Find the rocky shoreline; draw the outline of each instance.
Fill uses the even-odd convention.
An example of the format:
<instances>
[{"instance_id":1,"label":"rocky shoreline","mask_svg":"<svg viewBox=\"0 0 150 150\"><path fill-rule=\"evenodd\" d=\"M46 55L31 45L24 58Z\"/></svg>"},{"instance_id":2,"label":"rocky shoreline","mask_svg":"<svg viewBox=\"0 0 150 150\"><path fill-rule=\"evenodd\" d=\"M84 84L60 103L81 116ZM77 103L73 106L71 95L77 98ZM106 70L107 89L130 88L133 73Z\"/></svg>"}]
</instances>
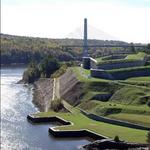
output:
<instances>
[{"instance_id":1,"label":"rocky shoreline","mask_svg":"<svg viewBox=\"0 0 150 150\"><path fill-rule=\"evenodd\" d=\"M111 150L109 149L116 150L150 150L150 144L144 144L134 143L130 143L122 141L115 142L114 140L110 139L101 139L103 140L98 140L83 146L79 149L84 150L105 150L103 149L107 150Z\"/></svg>"}]
</instances>

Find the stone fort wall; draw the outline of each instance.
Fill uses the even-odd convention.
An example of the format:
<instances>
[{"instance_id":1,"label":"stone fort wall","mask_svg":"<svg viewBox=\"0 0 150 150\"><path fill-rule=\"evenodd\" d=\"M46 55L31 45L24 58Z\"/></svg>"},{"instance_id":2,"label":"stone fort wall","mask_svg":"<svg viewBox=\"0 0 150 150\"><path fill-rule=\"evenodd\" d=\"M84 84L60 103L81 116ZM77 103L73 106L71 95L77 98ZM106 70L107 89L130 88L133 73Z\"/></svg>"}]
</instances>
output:
<instances>
[{"instance_id":1,"label":"stone fort wall","mask_svg":"<svg viewBox=\"0 0 150 150\"><path fill-rule=\"evenodd\" d=\"M128 70L120 71L112 72L110 73L104 70L96 69L91 69L91 75L92 77L101 78L115 80L122 80L132 77L148 76L150 76L150 68L145 68L138 70L134 70L126 71Z\"/></svg>"}]
</instances>

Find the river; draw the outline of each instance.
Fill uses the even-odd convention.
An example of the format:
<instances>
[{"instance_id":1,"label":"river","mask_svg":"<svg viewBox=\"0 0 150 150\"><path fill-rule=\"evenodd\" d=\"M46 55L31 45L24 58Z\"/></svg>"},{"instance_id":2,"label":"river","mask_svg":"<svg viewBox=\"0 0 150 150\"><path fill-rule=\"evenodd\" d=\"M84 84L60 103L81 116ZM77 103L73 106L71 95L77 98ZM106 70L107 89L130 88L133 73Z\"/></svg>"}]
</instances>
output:
<instances>
[{"instance_id":1,"label":"river","mask_svg":"<svg viewBox=\"0 0 150 150\"><path fill-rule=\"evenodd\" d=\"M33 105L32 100L33 96L32 95L32 85L15 84L22 78L23 71L26 69L22 67L8 67L6 68L1 68L1 149L4 150L75 150L79 149L79 146L82 145L89 143L89 141L85 139L80 139L76 138L70 139L69 138L65 139L60 138L60 139L54 137L48 134L48 127L53 126L55 125L53 124L40 124L34 125L28 122L26 118L27 115L35 112L39 110Z\"/></svg>"}]
</instances>

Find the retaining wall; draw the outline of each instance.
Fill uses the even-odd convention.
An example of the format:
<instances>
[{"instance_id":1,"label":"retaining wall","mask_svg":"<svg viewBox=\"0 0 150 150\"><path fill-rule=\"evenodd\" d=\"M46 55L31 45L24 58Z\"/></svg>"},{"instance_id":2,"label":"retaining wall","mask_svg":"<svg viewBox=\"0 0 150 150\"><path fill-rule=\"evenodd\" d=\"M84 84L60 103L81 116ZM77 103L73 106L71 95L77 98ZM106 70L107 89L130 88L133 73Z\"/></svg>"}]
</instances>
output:
<instances>
[{"instance_id":1,"label":"retaining wall","mask_svg":"<svg viewBox=\"0 0 150 150\"><path fill-rule=\"evenodd\" d=\"M143 68L145 69L138 70L124 71L112 72L111 75L115 78L113 79L122 80L132 77L136 77L145 76L150 76L150 68Z\"/></svg>"},{"instance_id":2,"label":"retaining wall","mask_svg":"<svg viewBox=\"0 0 150 150\"><path fill-rule=\"evenodd\" d=\"M135 77L146 76L150 76L150 68L142 68L144 69L134 70L128 70L128 71L126 70L122 71L118 71L114 72L112 71L108 72L104 70L98 69L91 69L91 76L93 77L106 79L115 80L124 80L128 78Z\"/></svg>"},{"instance_id":3,"label":"retaining wall","mask_svg":"<svg viewBox=\"0 0 150 150\"><path fill-rule=\"evenodd\" d=\"M113 95L111 94L97 94L91 98L94 99L102 101L106 101Z\"/></svg>"},{"instance_id":4,"label":"retaining wall","mask_svg":"<svg viewBox=\"0 0 150 150\"><path fill-rule=\"evenodd\" d=\"M108 138L104 136L91 131L85 129L81 130L69 130L63 131L65 130L59 131L61 130L55 130L55 127L50 127L49 129L49 133L50 133L55 137L64 137L62 138L67 137L88 137L95 140L105 139ZM34 123L50 122L57 122L62 124L63 125L73 125L73 123L67 121L61 118L56 116L48 117L37 117L30 115L29 116L28 114L27 119L30 121Z\"/></svg>"},{"instance_id":5,"label":"retaining wall","mask_svg":"<svg viewBox=\"0 0 150 150\"><path fill-rule=\"evenodd\" d=\"M97 121L101 121L106 123L113 124L126 127L137 129L143 130L147 130L150 131L150 127L146 127L139 125L131 123L124 121L117 120L104 117L96 115L91 113L87 113L87 112L81 109L80 109L82 113L88 117L89 118Z\"/></svg>"},{"instance_id":6,"label":"retaining wall","mask_svg":"<svg viewBox=\"0 0 150 150\"><path fill-rule=\"evenodd\" d=\"M104 139L108 138L101 135L95 133L88 130L83 130L85 129L81 130L74 130L62 131L58 131L56 130L52 127L49 128L49 133L53 135L55 137L63 137L61 138L68 137L66 138L73 137L81 137L79 138L84 137L88 137L94 140L98 140Z\"/></svg>"},{"instance_id":7,"label":"retaining wall","mask_svg":"<svg viewBox=\"0 0 150 150\"><path fill-rule=\"evenodd\" d=\"M114 79L114 77L110 74L104 70L100 69L91 69L90 72L91 72L91 76L94 77L99 78L110 79Z\"/></svg>"},{"instance_id":8,"label":"retaining wall","mask_svg":"<svg viewBox=\"0 0 150 150\"><path fill-rule=\"evenodd\" d=\"M34 123L48 122L57 122L62 124L63 125L71 125L71 122L69 122L61 118L55 116L49 117L37 117L30 115L28 115L27 118L28 120Z\"/></svg>"}]
</instances>

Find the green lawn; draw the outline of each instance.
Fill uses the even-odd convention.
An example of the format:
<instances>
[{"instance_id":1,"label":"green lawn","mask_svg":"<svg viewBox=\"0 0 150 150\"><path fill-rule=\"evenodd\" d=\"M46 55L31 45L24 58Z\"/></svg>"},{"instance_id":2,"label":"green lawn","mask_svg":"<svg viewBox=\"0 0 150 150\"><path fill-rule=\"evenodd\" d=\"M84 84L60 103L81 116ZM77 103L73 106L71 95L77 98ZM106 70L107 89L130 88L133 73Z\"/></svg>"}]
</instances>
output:
<instances>
[{"instance_id":1,"label":"green lawn","mask_svg":"<svg viewBox=\"0 0 150 150\"><path fill-rule=\"evenodd\" d=\"M111 80L102 79L98 78L91 77L90 74L90 70L84 69L80 67L71 67L70 69L75 73L78 79L78 80L86 82L111 82Z\"/></svg>"},{"instance_id":2,"label":"green lawn","mask_svg":"<svg viewBox=\"0 0 150 150\"><path fill-rule=\"evenodd\" d=\"M137 105L128 105L116 103L108 101L109 102L103 102L95 100L89 100L91 101L86 101L82 102L79 106L83 109L89 111L98 115L106 115L115 114L124 113L142 115L140 114L145 115L150 115L150 108L148 106L144 105L139 106Z\"/></svg>"},{"instance_id":3,"label":"green lawn","mask_svg":"<svg viewBox=\"0 0 150 150\"><path fill-rule=\"evenodd\" d=\"M125 59L130 59L139 60L143 60L146 55L146 53L142 52L140 52L136 54L131 54L126 57Z\"/></svg>"},{"instance_id":4,"label":"green lawn","mask_svg":"<svg viewBox=\"0 0 150 150\"><path fill-rule=\"evenodd\" d=\"M113 114L106 117L108 117L116 119L123 120L138 124L143 125L149 127L150 127L150 115L146 115L132 114L120 113L118 114Z\"/></svg>"},{"instance_id":5,"label":"green lawn","mask_svg":"<svg viewBox=\"0 0 150 150\"><path fill-rule=\"evenodd\" d=\"M120 139L132 142L146 143L146 139L147 131L134 129L130 128L123 127L114 125L101 122L92 120L88 118L82 114L81 114L77 109L75 114L65 113L46 112L40 113L35 114L35 116L58 116L68 121L71 121L73 124L74 125L64 126L55 127L55 129L60 130L75 130L84 129L88 129L92 131L103 135L108 137L113 138L117 135L121 138Z\"/></svg>"},{"instance_id":6,"label":"green lawn","mask_svg":"<svg viewBox=\"0 0 150 150\"><path fill-rule=\"evenodd\" d=\"M150 82L150 76L145 76L147 77L137 77L133 78L129 78L125 81L129 81L142 82Z\"/></svg>"}]
</instances>

